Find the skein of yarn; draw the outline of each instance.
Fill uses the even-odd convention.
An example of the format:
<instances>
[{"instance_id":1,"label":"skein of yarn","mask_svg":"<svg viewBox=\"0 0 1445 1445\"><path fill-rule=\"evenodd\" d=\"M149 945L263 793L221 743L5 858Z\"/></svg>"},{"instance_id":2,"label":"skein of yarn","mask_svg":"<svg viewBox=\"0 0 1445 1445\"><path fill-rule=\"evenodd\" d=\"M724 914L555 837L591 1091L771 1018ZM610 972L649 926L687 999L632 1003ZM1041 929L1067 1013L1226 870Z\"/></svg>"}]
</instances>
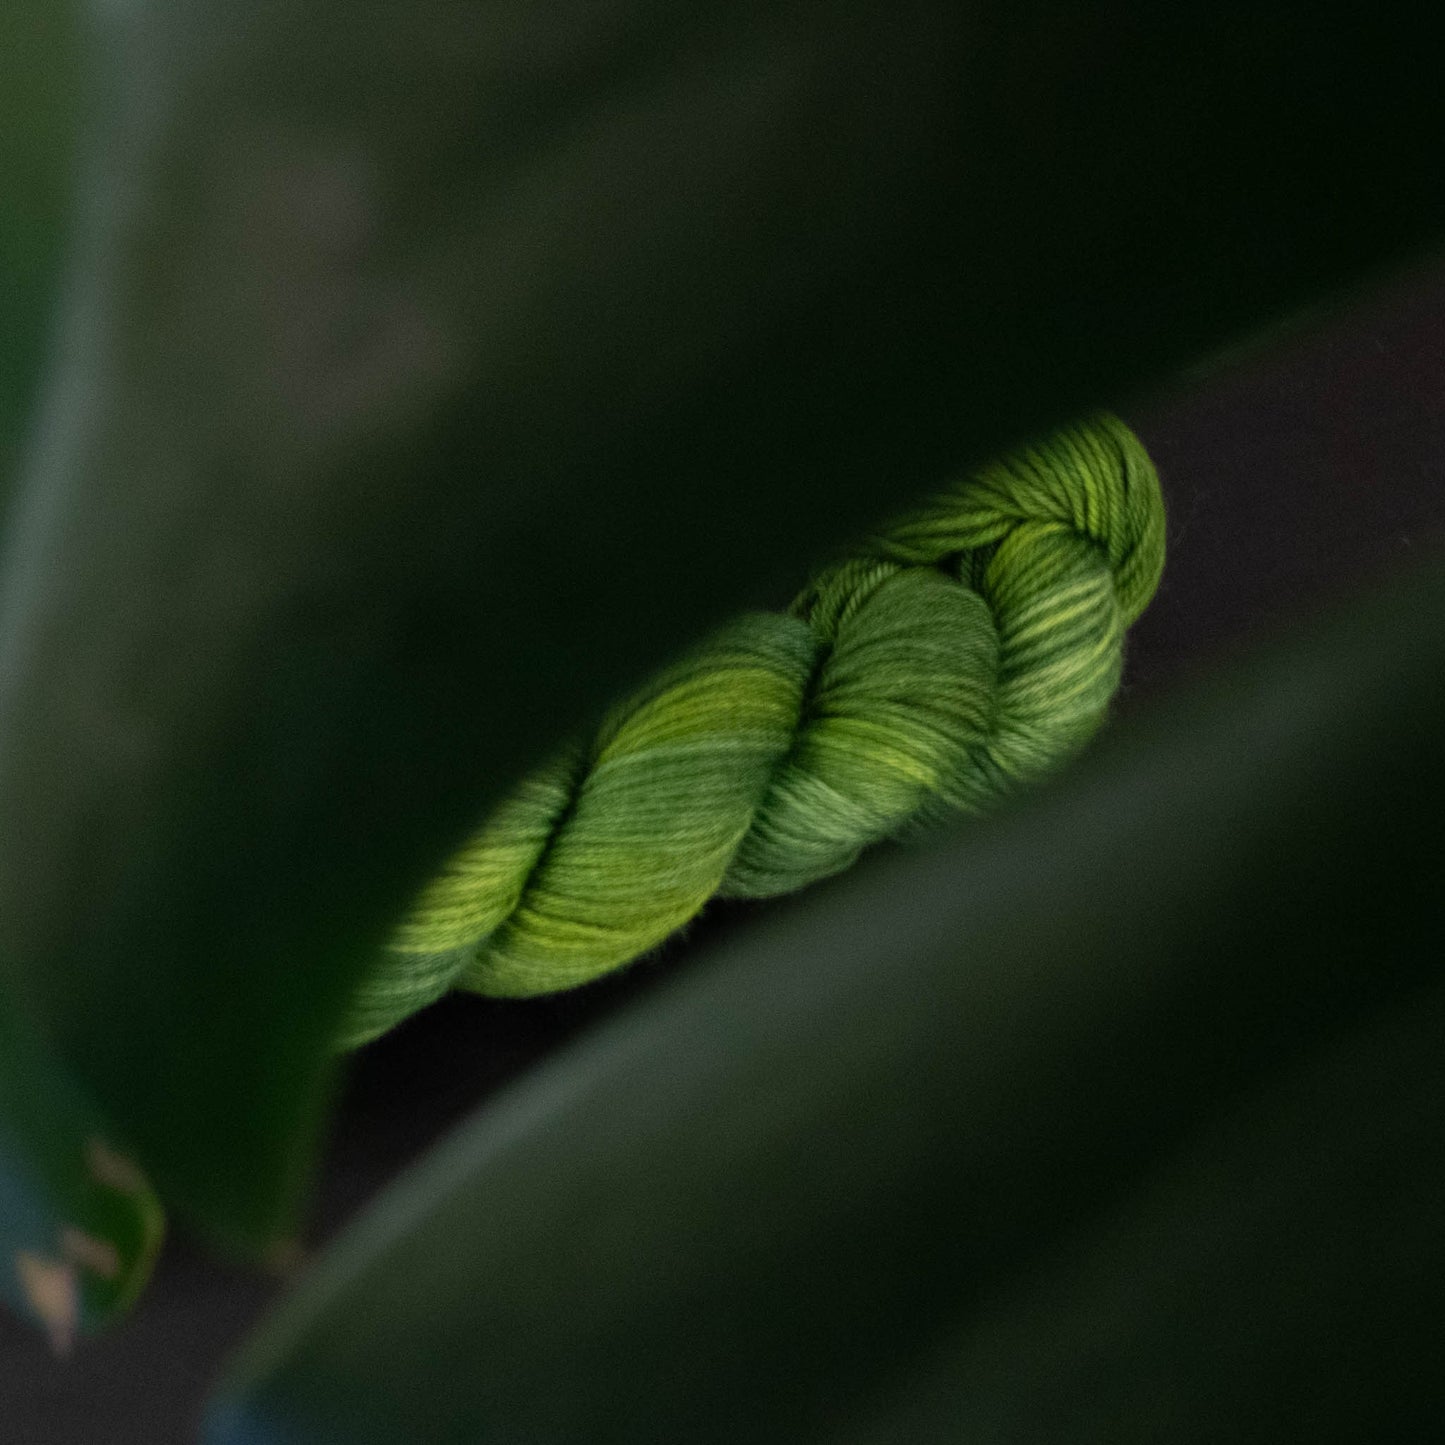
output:
<instances>
[{"instance_id":1,"label":"skein of yarn","mask_svg":"<svg viewBox=\"0 0 1445 1445\"><path fill-rule=\"evenodd\" d=\"M1121 676L1124 634L1154 594L1164 560L1164 510L1157 474L1141 443L1121 420L1105 415L1077 424L977 471L819 574L786 611L739 617L610 711L592 738L572 742L520 783L416 903L360 991L338 1042L343 1049L365 1043L456 986L496 996L525 996L567 989L625 965L656 947L717 896L763 898L794 890L847 868L866 846L916 833L959 813L978 813L1072 757L1102 723Z\"/></svg>"}]
</instances>

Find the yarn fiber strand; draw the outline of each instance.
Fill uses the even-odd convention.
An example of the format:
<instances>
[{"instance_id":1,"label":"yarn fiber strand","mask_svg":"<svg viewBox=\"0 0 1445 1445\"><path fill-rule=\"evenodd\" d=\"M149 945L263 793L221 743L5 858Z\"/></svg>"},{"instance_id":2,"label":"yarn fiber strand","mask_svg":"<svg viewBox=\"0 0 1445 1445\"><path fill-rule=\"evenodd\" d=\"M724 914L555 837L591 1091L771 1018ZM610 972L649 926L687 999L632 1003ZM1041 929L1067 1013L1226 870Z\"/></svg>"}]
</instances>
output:
<instances>
[{"instance_id":1,"label":"yarn fiber strand","mask_svg":"<svg viewBox=\"0 0 1445 1445\"><path fill-rule=\"evenodd\" d=\"M763 898L788 892L845 869L872 843L912 835L960 813L979 813L1071 758L1102 723L1120 680L1125 632L1154 594L1164 560L1164 510L1156 471L1138 439L1118 418L1104 416L1071 426L954 484L814 578L785 613L741 616L608 712L594 738L571 743L519 785L417 901L361 990L339 1044L360 1045L457 986L496 996L530 996L576 986L645 955L696 915L713 896Z\"/></svg>"}]
</instances>

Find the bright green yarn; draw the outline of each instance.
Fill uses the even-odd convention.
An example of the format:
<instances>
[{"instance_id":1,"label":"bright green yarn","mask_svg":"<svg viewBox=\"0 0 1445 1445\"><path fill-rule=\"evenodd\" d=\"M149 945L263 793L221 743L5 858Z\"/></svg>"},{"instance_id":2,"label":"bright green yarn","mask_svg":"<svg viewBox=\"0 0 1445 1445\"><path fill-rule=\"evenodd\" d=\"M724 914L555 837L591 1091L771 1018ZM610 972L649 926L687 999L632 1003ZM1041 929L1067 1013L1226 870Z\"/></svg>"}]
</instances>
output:
<instances>
[{"instance_id":1,"label":"bright green yarn","mask_svg":"<svg viewBox=\"0 0 1445 1445\"><path fill-rule=\"evenodd\" d=\"M365 1042L457 985L499 997L533 995L578 985L646 954L695 916L712 896L767 898L846 869L870 843L915 832L959 812L978 812L1074 755L1102 722L1120 679L1125 631L1152 597L1164 563L1164 514L1157 476L1144 448L1122 422L1106 415L1064 430L954 485L814 579L786 613L742 616L610 711L593 739L572 743L518 786L422 896L358 995L342 1046Z\"/></svg>"}]
</instances>

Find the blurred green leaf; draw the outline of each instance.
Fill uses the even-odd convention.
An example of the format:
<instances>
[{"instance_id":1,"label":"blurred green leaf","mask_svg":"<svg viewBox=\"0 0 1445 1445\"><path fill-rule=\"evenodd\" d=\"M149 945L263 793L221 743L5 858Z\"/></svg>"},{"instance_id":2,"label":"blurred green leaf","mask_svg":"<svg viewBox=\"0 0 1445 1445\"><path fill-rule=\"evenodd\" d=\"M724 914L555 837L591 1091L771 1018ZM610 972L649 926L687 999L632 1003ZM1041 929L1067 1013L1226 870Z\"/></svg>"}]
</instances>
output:
<instances>
[{"instance_id":1,"label":"blurred green leaf","mask_svg":"<svg viewBox=\"0 0 1445 1445\"><path fill-rule=\"evenodd\" d=\"M1124 728L1059 788L1008 817L962 831L948 847L874 867L821 891L583 1042L491 1106L369 1211L246 1350L211 1417L208 1445L626 1441L1151 1440L1149 1405L1188 1409L1187 1384L1232 1384L1229 1350L1246 1370L1303 1360L1328 1337L1311 1308L1351 1325L1350 1264L1299 1244L1321 1228L1368 1248L1376 1224L1361 1201L1420 1200L1440 1171L1439 1116L1397 1121L1387 1161L1400 1177L1356 1188L1381 1158L1367 1140L1342 1139L1352 1164L1310 1134L1326 1105L1389 1070L1374 1014L1420 1049L1419 1006L1438 1018L1442 894L1439 821L1445 802L1445 566L1438 562L1303 639L1263 655ZM1270 1221L1296 1285L1272 1281L1274 1313L1261 1325L1251 1281L1266 1266L1234 1257L1234 1302L1215 1300L1197 1362L1148 1353L1126 1267L1159 1270L1155 1326L1175 1280L1210 1298L1196 1253L1221 1233L1248 1242L1276 1183L1313 1215ZM1081 1394L1097 1346L1116 1404L1139 1364L1163 1366L1117 1436ZM1219 1397L1206 1439L1239 1438L1253 1421ZM1070 1434L1070 1402L1100 1433ZM1391 1279L1408 1278L1409 1261L1390 1245ZM1440 1097L1438 1067L1416 1104ZM1438 1361L1439 1323L1420 1348ZM1253 1347L1229 1341L1254 1326Z\"/></svg>"},{"instance_id":2,"label":"blurred green leaf","mask_svg":"<svg viewBox=\"0 0 1445 1445\"><path fill-rule=\"evenodd\" d=\"M327 1083L328 1044L356 979L425 877L523 767L643 671L738 608L785 600L820 554L961 468L1437 239L1445 228L1438 150L1445 109L1433 54L1407 7L1262 5L1223 17L1202 6L870 0L858 6L611 3L361 6L342 0L158 0L91 9L110 80L88 166L58 354L5 561L0 606L0 953L35 996L63 1054L134 1141L169 1201L216 1235L257 1248L293 1231Z\"/></svg>"},{"instance_id":3,"label":"blurred green leaf","mask_svg":"<svg viewBox=\"0 0 1445 1445\"><path fill-rule=\"evenodd\" d=\"M0 994L0 1296L45 1327L58 1351L67 1350L77 1330L95 1328L128 1306L148 1278L164 1227L160 1207L139 1168L114 1146L113 1136L5 994Z\"/></svg>"},{"instance_id":4,"label":"blurred green leaf","mask_svg":"<svg viewBox=\"0 0 1445 1445\"><path fill-rule=\"evenodd\" d=\"M832 1438L834 1445L983 1440L1032 1445L1157 1445L1209 1445L1227 1439L1234 1445L1435 1439L1445 1414L1440 1295L1445 1269L1439 1205L1445 1196L1445 1054L1445 986L1437 981L1379 1009L1364 1009L1349 1030L1220 1108L1220 1115L1074 1231L1065 1232L980 1302L979 1310Z\"/></svg>"},{"instance_id":5,"label":"blurred green leaf","mask_svg":"<svg viewBox=\"0 0 1445 1445\"><path fill-rule=\"evenodd\" d=\"M57 292L73 186L72 163L80 110L78 24L72 5L51 0L9 0L0 10L0 506L7 501L18 448L39 381L43 349Z\"/></svg>"}]
</instances>

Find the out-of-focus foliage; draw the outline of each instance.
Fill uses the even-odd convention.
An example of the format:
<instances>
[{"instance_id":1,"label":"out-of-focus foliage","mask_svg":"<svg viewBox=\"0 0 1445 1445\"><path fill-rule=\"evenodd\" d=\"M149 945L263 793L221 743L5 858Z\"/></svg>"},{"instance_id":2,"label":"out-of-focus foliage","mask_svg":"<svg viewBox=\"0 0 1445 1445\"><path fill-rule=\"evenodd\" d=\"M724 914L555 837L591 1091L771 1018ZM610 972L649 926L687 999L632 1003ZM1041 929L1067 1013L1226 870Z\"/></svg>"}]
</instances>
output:
<instances>
[{"instance_id":1,"label":"out-of-focus foliage","mask_svg":"<svg viewBox=\"0 0 1445 1445\"><path fill-rule=\"evenodd\" d=\"M74 181L73 154L80 106L77 19L71 6L48 0L8 0L0 9L0 509L6 504L21 438L38 386L45 340L52 318Z\"/></svg>"},{"instance_id":2,"label":"out-of-focus foliage","mask_svg":"<svg viewBox=\"0 0 1445 1445\"><path fill-rule=\"evenodd\" d=\"M97 1328L131 1303L147 1278L161 1239L161 1210L139 1167L117 1149L111 1132L36 1036L13 998L0 992L0 1297L44 1326L57 1350L67 1350L79 1330Z\"/></svg>"}]
</instances>

